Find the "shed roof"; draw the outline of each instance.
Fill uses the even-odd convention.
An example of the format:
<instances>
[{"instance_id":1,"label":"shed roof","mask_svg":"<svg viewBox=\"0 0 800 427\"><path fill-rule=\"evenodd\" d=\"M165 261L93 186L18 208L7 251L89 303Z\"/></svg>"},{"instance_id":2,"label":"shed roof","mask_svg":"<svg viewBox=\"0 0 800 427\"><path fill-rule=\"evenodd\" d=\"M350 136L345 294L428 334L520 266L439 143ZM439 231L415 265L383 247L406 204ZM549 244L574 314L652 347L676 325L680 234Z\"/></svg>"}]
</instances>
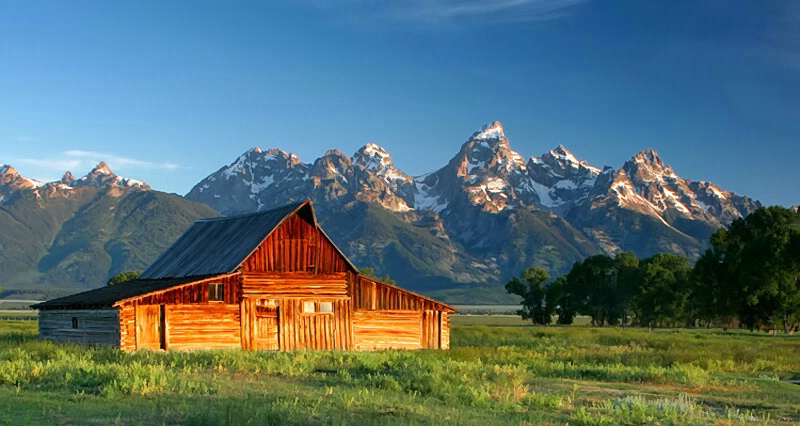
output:
<instances>
[{"instance_id":1,"label":"shed roof","mask_svg":"<svg viewBox=\"0 0 800 427\"><path fill-rule=\"evenodd\" d=\"M125 299L169 288L210 278L218 275L201 276L154 280L148 280L136 279L111 286L107 286L32 305L33 309L52 309L67 308L71 309L112 307L115 302Z\"/></svg>"}]
</instances>

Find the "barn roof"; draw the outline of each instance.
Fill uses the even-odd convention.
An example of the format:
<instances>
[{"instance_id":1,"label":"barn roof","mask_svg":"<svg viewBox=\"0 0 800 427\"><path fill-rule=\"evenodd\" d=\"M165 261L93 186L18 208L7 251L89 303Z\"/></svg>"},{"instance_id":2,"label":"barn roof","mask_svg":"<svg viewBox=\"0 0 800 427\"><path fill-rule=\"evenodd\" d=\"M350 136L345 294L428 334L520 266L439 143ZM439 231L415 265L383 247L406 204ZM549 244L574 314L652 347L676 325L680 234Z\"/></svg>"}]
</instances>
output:
<instances>
[{"instance_id":1,"label":"barn roof","mask_svg":"<svg viewBox=\"0 0 800 427\"><path fill-rule=\"evenodd\" d=\"M136 279L111 286L107 286L32 305L33 309L52 309L67 308L71 309L112 307L115 302L125 299L169 288L210 278L218 275L209 275L186 278L178 278L154 280L148 280Z\"/></svg>"},{"instance_id":2,"label":"barn roof","mask_svg":"<svg viewBox=\"0 0 800 427\"><path fill-rule=\"evenodd\" d=\"M310 200L287 205L266 211L236 216L198 220L149 267L143 272L139 279L155 279L188 277L229 273L234 272L263 241L286 219L296 213L307 214L307 219L319 229ZM359 270L339 251L342 256L354 271Z\"/></svg>"}]
</instances>

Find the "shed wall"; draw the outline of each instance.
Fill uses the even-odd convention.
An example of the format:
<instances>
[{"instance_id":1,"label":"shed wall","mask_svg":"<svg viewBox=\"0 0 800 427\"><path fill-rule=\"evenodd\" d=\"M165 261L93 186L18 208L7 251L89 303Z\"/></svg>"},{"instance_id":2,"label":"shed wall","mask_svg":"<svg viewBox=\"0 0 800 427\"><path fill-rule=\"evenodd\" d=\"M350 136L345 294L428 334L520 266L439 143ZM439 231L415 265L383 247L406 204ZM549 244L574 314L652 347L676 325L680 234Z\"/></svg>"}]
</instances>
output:
<instances>
[{"instance_id":1,"label":"shed wall","mask_svg":"<svg viewBox=\"0 0 800 427\"><path fill-rule=\"evenodd\" d=\"M115 309L99 309L95 310L40 310L39 315L39 339L61 342L68 342L105 345L116 347L120 347L119 310Z\"/></svg>"}]
</instances>

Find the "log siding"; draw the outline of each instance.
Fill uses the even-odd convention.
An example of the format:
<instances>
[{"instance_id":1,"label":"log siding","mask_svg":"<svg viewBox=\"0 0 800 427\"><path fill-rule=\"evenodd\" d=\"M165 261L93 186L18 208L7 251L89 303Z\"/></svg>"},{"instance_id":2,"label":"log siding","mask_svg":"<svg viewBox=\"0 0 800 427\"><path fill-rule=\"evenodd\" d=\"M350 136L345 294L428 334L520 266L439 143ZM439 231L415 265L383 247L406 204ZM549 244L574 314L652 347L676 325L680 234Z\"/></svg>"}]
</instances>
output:
<instances>
[{"instance_id":1,"label":"log siding","mask_svg":"<svg viewBox=\"0 0 800 427\"><path fill-rule=\"evenodd\" d=\"M100 309L98 310L48 310L39 312L39 333L40 339L47 339L58 342L72 342L120 347L119 310L115 309Z\"/></svg>"}]
</instances>

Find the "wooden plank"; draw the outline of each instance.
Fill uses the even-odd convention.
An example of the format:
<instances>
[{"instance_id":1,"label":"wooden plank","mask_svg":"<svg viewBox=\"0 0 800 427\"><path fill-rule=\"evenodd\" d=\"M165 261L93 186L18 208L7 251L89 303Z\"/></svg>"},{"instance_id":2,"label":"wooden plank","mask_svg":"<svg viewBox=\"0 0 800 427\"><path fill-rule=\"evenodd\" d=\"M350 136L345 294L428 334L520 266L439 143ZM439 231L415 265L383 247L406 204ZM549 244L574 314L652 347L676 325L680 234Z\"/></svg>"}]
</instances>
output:
<instances>
[{"instance_id":1,"label":"wooden plank","mask_svg":"<svg viewBox=\"0 0 800 427\"><path fill-rule=\"evenodd\" d=\"M353 311L352 316L352 335L355 350L406 349L417 349L422 348L422 335L420 319L422 315L421 311L401 310L394 311Z\"/></svg>"},{"instance_id":2,"label":"wooden plank","mask_svg":"<svg viewBox=\"0 0 800 427\"><path fill-rule=\"evenodd\" d=\"M162 348L161 331L162 326L160 316L159 305L136 305L136 319L137 349L149 348L157 350Z\"/></svg>"},{"instance_id":3,"label":"wooden plank","mask_svg":"<svg viewBox=\"0 0 800 427\"><path fill-rule=\"evenodd\" d=\"M178 350L237 348L242 348L241 318L240 306L231 304L185 304L171 306L167 312L167 322L169 326L170 342L170 348Z\"/></svg>"}]
</instances>

